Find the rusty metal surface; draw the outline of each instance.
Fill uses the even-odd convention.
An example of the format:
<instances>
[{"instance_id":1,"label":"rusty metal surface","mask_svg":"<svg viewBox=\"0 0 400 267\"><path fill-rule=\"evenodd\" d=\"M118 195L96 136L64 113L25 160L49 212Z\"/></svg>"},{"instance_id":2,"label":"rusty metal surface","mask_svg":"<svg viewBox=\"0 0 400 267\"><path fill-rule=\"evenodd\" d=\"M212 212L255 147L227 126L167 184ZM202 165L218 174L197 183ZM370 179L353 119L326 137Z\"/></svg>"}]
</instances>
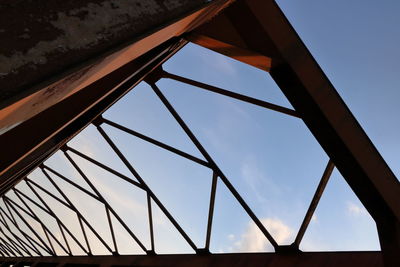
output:
<instances>
[{"instance_id":1,"label":"rusty metal surface","mask_svg":"<svg viewBox=\"0 0 400 267\"><path fill-rule=\"evenodd\" d=\"M75 135L98 115L128 91L144 77L147 72L165 60L174 53L180 40L174 41L173 40L163 47L156 49L108 75L99 80L68 98L62 101L13 129L7 132L0 137L0 145L2 148L3 159L0 164L2 170L0 178L0 193L2 194L25 175L46 158L50 153ZM15 140L25 140L25 142L15 143ZM30 139L25 138L27 133L30 133ZM31 128L36 128L36 131L30 132ZM59 116L54 116L54 114L59 114Z\"/></svg>"},{"instance_id":2,"label":"rusty metal surface","mask_svg":"<svg viewBox=\"0 0 400 267\"><path fill-rule=\"evenodd\" d=\"M209 36L217 40L226 41L255 52L260 53L272 59L270 74L326 152L333 161L347 182L374 219L377 225L381 246L384 253L387 266L400 266L400 260L398 254L400 250L400 183L381 156L308 50L275 2L271 0L266 1L252 0L240 0L231 5L217 17L197 30L199 34ZM229 30L223 32L214 30L224 24Z\"/></svg>"},{"instance_id":3,"label":"rusty metal surface","mask_svg":"<svg viewBox=\"0 0 400 267\"><path fill-rule=\"evenodd\" d=\"M227 44L229 49L213 49L235 58L235 52L261 55L263 59L271 59L263 68L270 71L271 75L313 134L327 153L376 222L383 254L377 252L319 253L291 253L263 254L195 255L103 257L63 257L39 259L46 262L58 262L84 264L116 264L115 259L139 266L344 266L383 266L382 255L385 261L385 266L400 266L400 236L400 184L332 85L322 71L274 1L270 0L238 0L212 21L198 29L193 36L207 36L205 46ZM99 92L97 101L91 101L93 92L86 91L100 84L109 86L108 90L115 89L114 76L95 77L92 85L87 85L46 111L9 131L0 138L0 142L7 159L1 161L0 169L3 175L0 182L5 190L14 184L24 174L40 163L45 158L37 157L40 153L51 153L91 121L124 92L98 108L99 100L106 96L110 91ZM174 36L179 35L203 23L213 16L230 1L221 1L216 5L188 20L165 36L161 34L143 45L147 46L150 42L155 47ZM14 75L22 75L31 64L42 66L41 57L32 57L30 63L13 72L8 69L7 75L0 74L0 80L10 78L8 82L18 84ZM20 147L14 148L12 141L24 139L28 129L38 125L44 126L39 133ZM60 118L54 118L54 114L61 115L74 98L80 104L81 109ZM12 94L20 97L33 92L40 87L25 86L23 80L20 87L16 86L8 88L21 88ZM115 49L114 44L107 48L103 47L96 34L93 49L98 56L108 49ZM58 79L61 72L38 74L47 83L54 78ZM4 55L8 55L12 64L25 61L13 60L21 58L20 54L8 54L0 50ZM80 73L73 74L78 81L92 70L83 68ZM7 7L21 5L22 1L3 1ZM53 62L53 69L57 69L57 58L50 57L44 64ZM48 121L42 118L59 119L56 123L48 125ZM77 126L70 123L80 116L81 120ZM6 95L5 104L15 101ZM229 31L219 31L221 25L225 25ZM30 83L43 85L42 80L34 81ZM74 70L74 63L68 62L70 70ZM78 50L79 61L85 59ZM69 85L77 80L65 80ZM96 109L91 113L87 112L89 107ZM113 10L112 4L103 6ZM159 6L166 1L155 1ZM89 92L86 97L80 98L85 92ZM20 259L35 262L32 258ZM0 29L0 37L5 32ZM18 32L19 36L29 37ZM89 44L88 51L93 51ZM12 18L6 16L12 22ZM20 107L25 105L21 102Z\"/></svg>"},{"instance_id":4,"label":"rusty metal surface","mask_svg":"<svg viewBox=\"0 0 400 267\"><path fill-rule=\"evenodd\" d=\"M94 1L84 0L62 1L0 1L0 81L1 87L0 98L1 108L31 93L37 89L32 86L49 79L54 81L56 75L62 75L68 68L72 68L102 53L106 53L120 45L153 31L167 22L172 21L204 5L208 1L202 0L176 0L152 1L136 0L132 1L116 0L102 0Z\"/></svg>"},{"instance_id":5,"label":"rusty metal surface","mask_svg":"<svg viewBox=\"0 0 400 267\"><path fill-rule=\"evenodd\" d=\"M394 175L328 79L274 1L246 0L248 1L239 1L226 10L229 17L249 46L253 46L252 42L257 42L256 37L264 40L276 48L272 58L280 61L274 64L270 72L272 77L301 116L306 124L338 168L373 217L380 214L387 207L394 216L400 219L400 184ZM254 32L244 30L252 27L258 31ZM260 37L262 32L265 37Z\"/></svg>"},{"instance_id":6,"label":"rusty metal surface","mask_svg":"<svg viewBox=\"0 0 400 267\"><path fill-rule=\"evenodd\" d=\"M15 60L20 59L27 64L32 64L41 71L30 70L28 75L22 72L14 72L9 70L0 75L0 82L2 86L0 95L0 135L44 110L84 88L171 38L175 36L179 36L214 16L229 1L221 0L216 0L209 3L194 5L194 1L187 5L185 1L158 1L156 5L167 4L182 11L176 17L162 16L165 11L159 10L160 14L156 20L161 20L161 24L153 25L149 19L142 19L141 8L152 6L147 1L130 1L129 4L140 3L139 7L134 12L130 9L126 10L139 18L135 23L148 28L143 32L136 32L137 28L133 27L129 28L133 22L128 20L116 28L109 25L103 25L107 33L112 35L112 41L102 40L100 43L97 39L98 25L102 25L103 21L96 21L96 16L85 16L82 20L83 25L77 24L67 25L70 33L67 37L60 39L70 45L74 45L77 38L71 40L71 34L79 33L79 37L87 42L92 41L87 47L81 46L78 51L72 50L60 50L55 59L42 63L28 60L33 56L29 54L33 48L22 54L12 48L6 39L6 34L2 37L7 45L3 49L9 49L18 54L4 59L0 63L0 68L6 69L14 65ZM107 14L107 20L114 16L118 18L114 11L109 11L110 5L100 5ZM16 24L24 22L24 15L12 20ZM30 75L37 79L21 87L19 83L25 83L30 80ZM90 34L82 34L81 27L92 33ZM3 99L1 95L11 93L10 98ZM66 64L71 60L76 60L79 64ZM47 68L53 72L41 75ZM5 7L2 11L7 10L10 6L4 3ZM87 56L82 56L82 51L86 51ZM60 73L56 72L57 68L63 69ZM72 2L66 6L72 9ZM70 20L64 18L65 24ZM103 50L96 48L106 46ZM11 6L17 7L19 2ZM47 17L45 11L42 16ZM33 7L28 5L22 12L29 7ZM115 44L118 39L121 43ZM5 23L5 26L13 26ZM51 50L43 52L47 54ZM35 13L36 17L41 15ZM126 33L128 27L130 32ZM44 42L40 41L39 46ZM141 2L148 3L142 5Z\"/></svg>"},{"instance_id":7,"label":"rusty metal surface","mask_svg":"<svg viewBox=\"0 0 400 267\"><path fill-rule=\"evenodd\" d=\"M233 44L214 39L210 37L196 33L192 33L184 37L189 41L219 53L237 60L265 71L269 71L271 67L271 58L253 51L238 46Z\"/></svg>"},{"instance_id":8,"label":"rusty metal surface","mask_svg":"<svg viewBox=\"0 0 400 267\"><path fill-rule=\"evenodd\" d=\"M225 266L240 267L311 267L315 266L334 267L352 267L356 266L371 267L382 267L381 252L309 252L308 253L290 254L260 253L217 254L211 255L168 255L146 256L118 256L66 257L62 256L58 257L6 258L1 259L6 263L22 263L27 264L38 263L36 264L44 263L55 264L49 266L55 266L58 264L78 264L82 266L93 264L93 266L132 266L143 267L147 266L180 267L186 266L197 267L204 267L208 266L219 267Z\"/></svg>"},{"instance_id":9,"label":"rusty metal surface","mask_svg":"<svg viewBox=\"0 0 400 267\"><path fill-rule=\"evenodd\" d=\"M59 93L64 88L48 89L53 92L48 95L47 88L39 92L42 96L27 105L26 98L5 109L15 109L5 113L6 118L2 117L4 109L0 111L0 123L3 127L6 123L13 125L13 129L7 128L7 131L0 136L0 142L2 149L2 160L0 163L0 184L2 184L19 174L21 170L26 166L27 162L32 162L37 160L35 153L37 153L40 146L47 142L61 130L65 126L73 121L78 113L72 116L71 114L60 110L55 112L48 108L64 101L70 102L69 98L73 97L75 103L82 106L89 105L86 101L91 98L88 94L86 98L74 97L79 92L91 87L99 97L103 97L109 93L113 88L108 86L104 90L101 80L106 80L115 79L112 83L116 85L122 81L109 74L117 69L128 68L133 60L151 49L160 46L165 42L175 36L178 36L206 21L220 11L228 1L220 0L222 1L216 1L172 23L167 24L162 28L115 53L90 70L84 69L77 73L78 77L83 77L82 72L87 73L92 71L91 82L87 82L90 78L84 77L83 85L78 86L73 82L63 80L60 82L66 84L69 88L74 90L74 94L67 93L61 98ZM35 125L37 130L34 135L29 138L25 138L30 126ZM45 103L40 109L35 109L38 103L37 101ZM39 119L50 115L51 120L43 119ZM102 90L95 89L102 86ZM62 123L54 123L55 120ZM84 112L84 108L79 112Z\"/></svg>"}]
</instances>

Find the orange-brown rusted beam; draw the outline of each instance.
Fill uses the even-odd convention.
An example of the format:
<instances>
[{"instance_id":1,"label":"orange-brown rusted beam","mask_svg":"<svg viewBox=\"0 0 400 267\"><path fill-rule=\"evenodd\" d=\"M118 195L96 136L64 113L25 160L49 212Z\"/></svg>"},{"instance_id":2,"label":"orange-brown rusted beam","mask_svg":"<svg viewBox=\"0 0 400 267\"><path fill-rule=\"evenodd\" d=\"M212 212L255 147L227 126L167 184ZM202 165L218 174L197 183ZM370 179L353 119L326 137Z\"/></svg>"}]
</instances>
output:
<instances>
[{"instance_id":1,"label":"orange-brown rusted beam","mask_svg":"<svg viewBox=\"0 0 400 267\"><path fill-rule=\"evenodd\" d=\"M119 46L117 50L108 51L108 56L102 58L80 70L18 101L0 111L0 144L2 156L0 163L0 184L19 173L21 162L26 166L26 158L31 163L35 161L37 157L32 155L43 145L50 140L66 126L96 103L89 99L97 98L96 102L112 92L116 86L129 76L125 73L115 78L115 73L127 66L144 54L185 33L200 25L214 16L222 9L232 1L226 0L218 0L210 3L204 3L200 8L186 10L184 16L165 23L156 29L152 29L145 35L135 38L127 44ZM50 108L64 101L69 103L73 96L76 105L64 107L77 110L75 113L65 112L60 109L56 112ZM92 95L88 93L82 93L86 97L80 98L78 93L94 87ZM34 117L41 118L48 116L51 120L39 120ZM107 81L106 87L101 80ZM136 66L131 73L135 71Z\"/></svg>"},{"instance_id":2,"label":"orange-brown rusted beam","mask_svg":"<svg viewBox=\"0 0 400 267\"><path fill-rule=\"evenodd\" d=\"M223 42L234 43L240 47L272 58L270 73L272 77L331 159L335 164L347 182L374 219L377 224L381 245L387 266L400 266L400 258L398 254L400 250L400 183L381 156L319 66L275 2L271 0L238 0L211 21L197 29L195 34L202 34Z\"/></svg>"},{"instance_id":3,"label":"orange-brown rusted beam","mask_svg":"<svg viewBox=\"0 0 400 267\"><path fill-rule=\"evenodd\" d=\"M210 2L205 0L181 1L168 5L162 1L136 6L136 2L122 1L114 1L111 5L109 0L102 0L95 4L90 1L81 1L54 5L50 2L28 3L0 4L0 23L5 31L0 31L0 41L2 45L0 52L0 83L2 87L0 91L0 135L55 104L72 95L173 37L177 37L193 29L208 20L232 1L228 0L218 0ZM7 17L17 10L20 14L7 22ZM30 37L28 41L20 42L18 35ZM146 12L153 12L158 9L159 15L146 16ZM85 39L74 35L84 31ZM123 25L121 20L126 17L130 18ZM29 26L26 20L33 21ZM62 31L56 27L63 27ZM112 24L101 25L107 22Z\"/></svg>"},{"instance_id":4,"label":"orange-brown rusted beam","mask_svg":"<svg viewBox=\"0 0 400 267\"><path fill-rule=\"evenodd\" d=\"M256 52L225 42L209 37L205 35L194 32L188 35L184 38L191 42L219 53L242 62L260 69L266 71L270 71L272 61L271 58Z\"/></svg>"}]
</instances>

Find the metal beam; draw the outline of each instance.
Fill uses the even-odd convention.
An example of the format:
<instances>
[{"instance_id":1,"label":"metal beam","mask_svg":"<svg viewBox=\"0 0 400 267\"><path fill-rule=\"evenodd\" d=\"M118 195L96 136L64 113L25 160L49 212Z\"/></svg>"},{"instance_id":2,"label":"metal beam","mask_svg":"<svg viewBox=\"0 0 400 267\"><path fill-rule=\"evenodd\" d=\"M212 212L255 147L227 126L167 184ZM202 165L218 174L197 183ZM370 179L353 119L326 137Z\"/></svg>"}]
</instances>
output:
<instances>
[{"instance_id":1,"label":"metal beam","mask_svg":"<svg viewBox=\"0 0 400 267\"><path fill-rule=\"evenodd\" d=\"M182 33L185 28L193 26L198 17L204 16L204 6L209 10L214 4L205 0L155 1L115 1L103 0L95 1L84 0L80 1L67 1L57 4L47 1L33 2L11 1L1 1L0 6L0 24L3 28L0 32L0 41L3 45L0 49L0 79L2 86L0 93L0 110L27 96L32 96L15 107L33 113L46 106L50 97L58 101L79 87L82 88L148 51L169 39ZM33 96L31 95L47 87L45 92ZM0 112L0 118L2 118L4 112ZM189 18L184 22L183 17ZM0 129L4 128L1 122ZM128 49L129 53L123 55ZM27 105L29 109L23 109ZM194 17L190 15L197 13Z\"/></svg>"},{"instance_id":2,"label":"metal beam","mask_svg":"<svg viewBox=\"0 0 400 267\"><path fill-rule=\"evenodd\" d=\"M298 248L302 239L313 216L318 204L327 184L332 173L333 172L334 166L333 161L329 160L327 165L321 178L315 193L310 204L299 230L296 236L294 243L297 248Z\"/></svg>"},{"instance_id":3,"label":"metal beam","mask_svg":"<svg viewBox=\"0 0 400 267\"><path fill-rule=\"evenodd\" d=\"M203 83L190 79L177 75L169 73L161 69L160 74L163 78L167 78L183 83L191 85L195 87L215 93L226 96L248 103L255 105L278 112L295 117L300 118L296 111L288 108L284 107L268 102L230 91L207 84Z\"/></svg>"},{"instance_id":4,"label":"metal beam","mask_svg":"<svg viewBox=\"0 0 400 267\"><path fill-rule=\"evenodd\" d=\"M75 2L67 2L57 5L45 1L25 3L14 0L12 4L0 3L0 24L3 28L0 32L0 82L2 86L0 93L0 134L6 132L55 104L83 89L161 44L174 37L178 37L209 19L227 4L230 0L216 0L211 2L206 0L158 1L117 1L101 0L95 2L83 0ZM28 40L20 41L21 36L29 36Z\"/></svg>"},{"instance_id":5,"label":"metal beam","mask_svg":"<svg viewBox=\"0 0 400 267\"><path fill-rule=\"evenodd\" d=\"M14 184L14 177L20 177L27 174L27 166L29 166L28 171L41 162L59 146L60 142L64 142L76 134L86 125L140 81L155 65L159 65L186 43L175 38L193 29L208 20L232 1L226 0L217 0L210 2L201 0L186 5L185 12L176 13L174 18L159 24L157 28L153 25L152 31L131 40L106 52L95 54L103 59L90 65L77 71L76 67L73 75L83 79L82 83L68 76L63 81L57 81L56 85L40 90L41 97L32 101L24 98L0 111L0 143L3 157L0 163L0 195L4 192L3 188L9 188L8 183ZM127 80L131 83L128 87L125 83L122 89L118 89L121 84ZM105 98L109 99L106 104L98 105ZM86 73L93 67L90 71L94 76L87 77ZM66 127L72 124L81 124L73 127ZM26 133L31 133L28 139ZM40 102L41 108L37 109ZM51 79L59 79L58 76ZM110 56L104 58L105 54Z\"/></svg>"},{"instance_id":6,"label":"metal beam","mask_svg":"<svg viewBox=\"0 0 400 267\"><path fill-rule=\"evenodd\" d=\"M261 54L238 46L230 43L220 41L202 34L192 33L185 36L185 39L196 44L214 51L232 58L244 63L255 67L268 72L271 68L271 64L272 62L271 58Z\"/></svg>"},{"instance_id":7,"label":"metal beam","mask_svg":"<svg viewBox=\"0 0 400 267\"><path fill-rule=\"evenodd\" d=\"M271 0L238 0L209 23L194 31L218 39L225 40L227 35L232 35L231 39L241 40L245 48L272 58L271 75L310 130L339 170L347 182L374 219L377 224L382 249L386 256L386 266L400 266L400 222L400 183L381 156L310 53L275 2ZM215 29L213 21L218 25L222 22L234 29L219 34Z\"/></svg>"},{"instance_id":8,"label":"metal beam","mask_svg":"<svg viewBox=\"0 0 400 267\"><path fill-rule=\"evenodd\" d=\"M100 114L104 111L144 78L148 72L163 62L179 49L184 43L174 39L161 46L140 57L114 72L106 76L89 86L18 126L0 136L0 147L2 147L2 155L5 155L0 162L0 194L2 194L22 177L28 173L61 146L74 136ZM29 132L29 138L26 137Z\"/></svg>"},{"instance_id":9,"label":"metal beam","mask_svg":"<svg viewBox=\"0 0 400 267\"><path fill-rule=\"evenodd\" d=\"M150 266L155 267L181 267L185 266L198 267L203 267L207 266L220 267L230 266L235 267L312 267L316 266L333 267L352 267L356 266L371 267L382 267L381 252L306 252L308 253L288 254L262 253L215 254L210 255L194 255L186 254L182 255L126 256L81 256L69 257L65 256L51 257L0 258L2 264L23 262L27 265L34 264L50 264L48 266L57 266L57 264L75 264L81 266L129 266L146 267Z\"/></svg>"}]
</instances>

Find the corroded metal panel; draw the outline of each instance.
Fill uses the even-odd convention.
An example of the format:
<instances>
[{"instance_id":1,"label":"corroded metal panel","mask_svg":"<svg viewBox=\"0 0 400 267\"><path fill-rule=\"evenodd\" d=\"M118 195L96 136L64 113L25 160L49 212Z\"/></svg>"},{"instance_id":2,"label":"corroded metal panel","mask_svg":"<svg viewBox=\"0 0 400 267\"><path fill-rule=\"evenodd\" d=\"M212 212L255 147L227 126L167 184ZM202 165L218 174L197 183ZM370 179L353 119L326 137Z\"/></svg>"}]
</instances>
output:
<instances>
[{"instance_id":1,"label":"corroded metal panel","mask_svg":"<svg viewBox=\"0 0 400 267\"><path fill-rule=\"evenodd\" d=\"M200 0L192 1L187 0L135 1L68 1L55 4L51 1L16 2L4 1L0 4L0 41L2 45L0 49L0 135L30 118L73 94L173 37L181 35L207 20L223 7L227 0L211 1Z\"/></svg>"},{"instance_id":2,"label":"corroded metal panel","mask_svg":"<svg viewBox=\"0 0 400 267\"><path fill-rule=\"evenodd\" d=\"M150 32L166 23L182 16L204 5L208 1L202 0L135 0L130 1L120 0L112 0L91 1L87 0L63 1L45 1L1 1L0 6L0 78L1 88L0 97L1 107L35 91L31 86L47 79L51 76L60 75L65 72L67 68L73 68L85 61L116 47ZM57 78L52 76L53 81Z\"/></svg>"}]
</instances>

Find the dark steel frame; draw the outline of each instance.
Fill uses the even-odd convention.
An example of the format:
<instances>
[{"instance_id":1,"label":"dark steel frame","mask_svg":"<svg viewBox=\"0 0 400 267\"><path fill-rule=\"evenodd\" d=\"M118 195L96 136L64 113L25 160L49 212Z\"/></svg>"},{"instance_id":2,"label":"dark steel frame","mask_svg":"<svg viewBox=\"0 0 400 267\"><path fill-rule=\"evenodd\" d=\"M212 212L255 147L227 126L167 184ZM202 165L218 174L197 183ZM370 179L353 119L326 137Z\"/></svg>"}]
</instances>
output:
<instances>
[{"instance_id":1,"label":"dark steel frame","mask_svg":"<svg viewBox=\"0 0 400 267\"><path fill-rule=\"evenodd\" d=\"M14 266L49 266L86 266L91 267L100 266L104 267L117 266L170 267L183 267L187 266L196 267L212 266L219 267L232 266L255 267L263 267L268 266L281 267L292 266L301 267L320 266L331 267L378 266L382 266L382 261L379 252L307 252L307 253L288 255L289 254L266 253L217 254L201 255L180 254L178 255L156 255L152 256L146 255L126 256L122 255L117 257L113 256L78 256L70 257L66 256L56 257L33 257L19 258L15 257L3 258L0 262L2 267L8 267L11 263Z\"/></svg>"},{"instance_id":2,"label":"dark steel frame","mask_svg":"<svg viewBox=\"0 0 400 267\"><path fill-rule=\"evenodd\" d=\"M223 43L230 47L238 47L271 59L270 74L304 122L321 145L352 189L376 222L383 255L387 266L400 266L400 207L400 183L381 156L341 98L332 84L321 69L274 0L239 0L227 8L210 22L196 29L187 39L205 47L213 49L213 42ZM234 49L233 52L224 51L225 55L235 58ZM190 38L193 33L196 38Z\"/></svg>"},{"instance_id":3,"label":"dark steel frame","mask_svg":"<svg viewBox=\"0 0 400 267\"><path fill-rule=\"evenodd\" d=\"M84 225L99 239L111 254L118 255L118 249L111 218L117 215L69 155L73 153L84 158L145 191L147 195L151 246L148 251L131 232L132 237L150 258L155 252L152 216L152 201L159 207L187 242L199 256L209 254L216 188L219 180L225 185L272 245L279 256L288 259L293 255L306 255L298 250L299 245L335 165L374 219L377 225L385 266L400 266L400 236L400 184L333 87L274 1L248 0L238 0L209 22L194 31L195 38L187 38L207 47L207 39L239 48L233 51L249 51L260 56L262 60L271 59L271 67L267 69L295 109L293 110L165 72L159 66L185 44L179 40L171 40L132 63L136 71L133 76L130 65L99 81L96 85L117 86L115 91L100 101L93 101L90 110L82 104L82 109L73 112L84 112L83 116L64 128L65 120L54 126L54 131L60 130L52 139L43 144L26 158L26 162L22 162L23 168L17 167L7 173L1 191L4 209L0 207L0 254L4 257L28 257L34 255L54 255L55 251L51 240L57 242L50 231L31 209L27 201L44 211L56 220L67 246L63 248L68 255L72 255L65 233L73 238L69 230L41 198L41 194L45 193L76 213L87 246L75 241L88 256L88 262L93 258ZM330 159L294 242L291 246L280 246L256 216L166 98L155 83L162 78L168 78L236 99L302 119L327 153ZM173 217L102 128L103 123L112 126L208 168L213 172L205 247L198 248ZM203 160L101 117L99 115L144 78L206 160ZM100 133L138 182L136 182L99 162L66 145L71 138L92 121ZM49 172L66 181L104 205L113 242L112 248L105 242L55 183ZM93 190L95 195L41 163L61 147L67 158ZM30 179L25 177L26 184L40 200L41 205L14 187L17 181L28 174L38 165L49 180L63 196L62 200ZM55 113L61 112L74 100L92 96L94 87L84 91L52 108ZM23 214L33 219L43 228L44 238L38 235L27 222ZM4 194L10 188L24 205L20 206ZM18 227L21 221L34 235L30 234ZM1 140L6 144L15 139L13 135ZM25 125L27 129L36 125L37 120ZM44 119L52 112L42 114L37 119ZM218 31L219 25L225 25L225 31ZM224 50L225 55L235 57ZM125 82L121 86L121 76ZM370 260L364 265L373 264ZM112 81L117 77L118 83Z\"/></svg>"},{"instance_id":4,"label":"dark steel frame","mask_svg":"<svg viewBox=\"0 0 400 267\"><path fill-rule=\"evenodd\" d=\"M106 142L131 173L135 180L102 163L66 144L60 148L68 162L79 174L94 193L89 191L44 163L40 165L41 171L64 199L61 199L31 179L26 176L25 181L31 191L42 203L38 203L24 193L13 187L13 191L24 204L27 210L24 209L5 195L2 198L6 206L12 208L5 212L0 206L0 214L2 218L11 218L15 215L21 218L26 226L32 231L40 243L27 233L21 231L22 235L29 241L34 241L30 249L24 249L24 253L9 245L1 250L4 256L17 256L46 255L55 256L56 254L49 235L57 242L55 236L35 214L30 207L27 201L44 211L55 219L59 225L61 231L71 237L87 256L92 256L91 246L84 226L88 228L112 255L119 255L117 243L111 218L112 215L121 224L131 237L147 255L156 255L155 248L153 225L152 203L158 206L191 248L199 255L211 254L209 250L212 234L212 225L214 212L215 198L218 181L223 183L274 248L277 253L299 253L299 245L310 221L334 167L333 162L329 161L307 212L293 244L289 246L279 245L231 183L161 91L156 84L159 79L170 78L191 85L208 90L212 87L212 91L240 101L259 106L263 108L293 116L298 117L295 111L219 88L165 72L159 67L146 76L145 80L167 109L203 156L205 160L201 159L100 116L94 120L93 124ZM102 127L107 125L143 140L170 152L187 159L197 164L212 170L212 180L210 192L209 210L205 241L204 247L197 247L188 235L164 205L148 186L145 181ZM81 158L146 192L148 209L151 248L147 249L101 194L94 184L71 156L73 154ZM57 183L54 178L61 179L98 202L104 205L112 240L112 247L107 243L76 207ZM85 240L86 246L73 237L71 230L64 225L61 220L50 208L43 199L43 193L49 196L75 213L77 217ZM46 235L47 242L40 237L23 217L19 210L30 216L41 224ZM66 244L66 249L59 241L58 243L68 255L72 256L70 245L63 233L63 239ZM9 219L20 229L15 220ZM7 228L12 235L11 229Z\"/></svg>"}]
</instances>

